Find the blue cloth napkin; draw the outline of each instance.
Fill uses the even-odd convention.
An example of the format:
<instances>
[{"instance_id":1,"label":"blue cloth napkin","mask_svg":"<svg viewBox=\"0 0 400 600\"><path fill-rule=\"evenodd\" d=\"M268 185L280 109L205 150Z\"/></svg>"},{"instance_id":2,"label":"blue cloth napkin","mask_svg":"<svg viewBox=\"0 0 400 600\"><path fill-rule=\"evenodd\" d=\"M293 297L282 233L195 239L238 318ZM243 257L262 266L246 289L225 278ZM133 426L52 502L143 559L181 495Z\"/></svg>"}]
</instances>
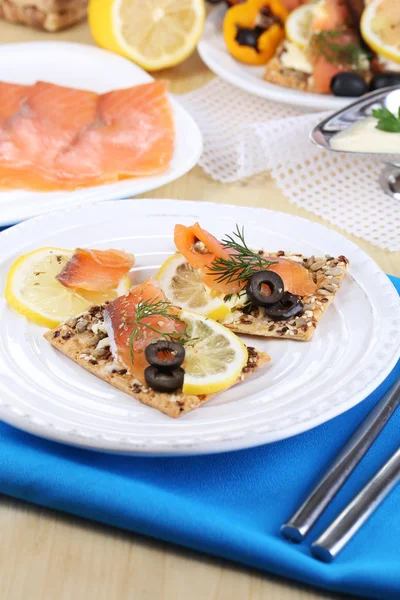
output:
<instances>
[{"instance_id":1,"label":"blue cloth napkin","mask_svg":"<svg viewBox=\"0 0 400 600\"><path fill-rule=\"evenodd\" d=\"M385 382L363 402L348 412L315 429L290 439L249 450L209 456L177 458L134 458L103 454L74 448L39 439L0 422L0 492L11 496L223 557L282 576L324 588L376 599L400 599L400 485L396 488L372 517L332 564L321 563L310 556L309 542L294 546L280 537L279 526L293 513L325 468L360 422L400 374L400 362ZM400 445L400 411L396 413L310 536L311 542ZM400 293L400 279L392 279Z\"/></svg>"}]
</instances>

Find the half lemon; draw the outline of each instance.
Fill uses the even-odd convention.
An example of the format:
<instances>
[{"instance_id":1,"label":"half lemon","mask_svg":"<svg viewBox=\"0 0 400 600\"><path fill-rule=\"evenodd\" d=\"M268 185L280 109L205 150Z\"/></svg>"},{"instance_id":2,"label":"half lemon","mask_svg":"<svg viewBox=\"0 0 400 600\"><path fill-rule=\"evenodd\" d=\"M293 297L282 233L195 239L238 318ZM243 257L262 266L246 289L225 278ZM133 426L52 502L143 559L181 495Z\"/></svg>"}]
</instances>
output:
<instances>
[{"instance_id":1,"label":"half lemon","mask_svg":"<svg viewBox=\"0 0 400 600\"><path fill-rule=\"evenodd\" d=\"M173 66L179 64L193 52L202 34L205 18L205 5L204 0L90 0L88 10L89 24L93 37L99 46L129 58L143 68L149 71L154 71Z\"/></svg>"},{"instance_id":2,"label":"half lemon","mask_svg":"<svg viewBox=\"0 0 400 600\"><path fill-rule=\"evenodd\" d=\"M360 27L361 33L364 40L376 53L381 55L396 63L400 63L400 4L399 0L373 0L365 8L361 18Z\"/></svg>"}]
</instances>

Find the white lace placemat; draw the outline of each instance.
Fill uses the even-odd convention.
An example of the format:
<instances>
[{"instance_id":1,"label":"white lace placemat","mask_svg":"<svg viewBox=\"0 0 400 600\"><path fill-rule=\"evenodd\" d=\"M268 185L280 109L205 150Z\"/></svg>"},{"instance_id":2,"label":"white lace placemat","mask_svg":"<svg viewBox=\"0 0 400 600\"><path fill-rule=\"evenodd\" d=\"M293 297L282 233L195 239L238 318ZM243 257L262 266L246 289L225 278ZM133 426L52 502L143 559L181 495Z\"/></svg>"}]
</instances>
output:
<instances>
[{"instance_id":1,"label":"white lace placemat","mask_svg":"<svg viewBox=\"0 0 400 600\"><path fill-rule=\"evenodd\" d=\"M211 177L222 182L232 182L268 170L286 197L292 202L314 213L335 225L382 248L394 251L400 251L400 203L383 193L379 186L378 179L383 164L369 156L359 157L326 152L314 146L308 139L310 130L324 117L325 113L307 113L298 108L278 104L249 94L217 78L201 88L179 97L199 124L204 138L204 151L199 163Z\"/></svg>"}]
</instances>

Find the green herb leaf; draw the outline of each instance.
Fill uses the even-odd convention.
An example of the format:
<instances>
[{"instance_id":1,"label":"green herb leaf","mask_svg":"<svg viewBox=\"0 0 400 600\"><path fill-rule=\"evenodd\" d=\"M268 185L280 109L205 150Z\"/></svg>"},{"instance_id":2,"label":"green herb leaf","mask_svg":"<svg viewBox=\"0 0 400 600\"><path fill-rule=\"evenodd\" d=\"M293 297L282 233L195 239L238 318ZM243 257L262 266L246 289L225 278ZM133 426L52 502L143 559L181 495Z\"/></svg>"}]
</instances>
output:
<instances>
[{"instance_id":1,"label":"green herb leaf","mask_svg":"<svg viewBox=\"0 0 400 600\"><path fill-rule=\"evenodd\" d=\"M322 55L329 63L346 67L359 71L365 71L370 58L370 54L356 42L343 41L343 35L351 33L351 28L342 27L338 29L322 31L313 35L311 41L311 52L316 55Z\"/></svg>"},{"instance_id":2,"label":"green herb leaf","mask_svg":"<svg viewBox=\"0 0 400 600\"><path fill-rule=\"evenodd\" d=\"M244 286L254 273L260 270L265 270L276 261L270 261L264 258L258 253L247 247L244 236L244 228L240 229L236 224L236 231L230 236L226 235L226 239L222 240L224 247L234 251L228 258L218 257L211 262L209 266L209 273L215 275L216 282L221 283L228 283L237 282Z\"/></svg>"},{"instance_id":3,"label":"green herb leaf","mask_svg":"<svg viewBox=\"0 0 400 600\"><path fill-rule=\"evenodd\" d=\"M400 132L400 107L399 110L399 115L398 117L386 108L379 109L374 109L372 112L373 115L378 121L376 128L383 131L390 132Z\"/></svg>"}]
</instances>

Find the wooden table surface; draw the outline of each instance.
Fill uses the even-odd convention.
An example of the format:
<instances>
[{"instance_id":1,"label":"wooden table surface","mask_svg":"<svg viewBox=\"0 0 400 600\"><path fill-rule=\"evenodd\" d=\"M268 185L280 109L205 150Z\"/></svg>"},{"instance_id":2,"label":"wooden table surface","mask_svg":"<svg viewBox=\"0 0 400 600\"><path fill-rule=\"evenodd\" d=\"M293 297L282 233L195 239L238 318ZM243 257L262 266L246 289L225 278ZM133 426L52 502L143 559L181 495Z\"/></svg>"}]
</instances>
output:
<instances>
[{"instance_id":1,"label":"wooden table surface","mask_svg":"<svg viewBox=\"0 0 400 600\"><path fill-rule=\"evenodd\" d=\"M224 561L100 525L32 506L0 496L0 598L6 600L69 600L73 598L88 600L180 600L189 597L193 600L285 600L343 599L344 596L327 594ZM221 184L211 179L197 166L189 173L180 179L144 196L149 197L185 199L265 207L301 216L323 223L318 217L289 203L267 175L235 184ZM172 92L182 93L198 87L213 77L196 53L182 65L156 75L169 81ZM76 41L93 44L86 23L58 34L47 34L0 22L0 43L36 40ZM355 237L347 235L373 257L386 272L400 275L400 253L389 253Z\"/></svg>"}]
</instances>

